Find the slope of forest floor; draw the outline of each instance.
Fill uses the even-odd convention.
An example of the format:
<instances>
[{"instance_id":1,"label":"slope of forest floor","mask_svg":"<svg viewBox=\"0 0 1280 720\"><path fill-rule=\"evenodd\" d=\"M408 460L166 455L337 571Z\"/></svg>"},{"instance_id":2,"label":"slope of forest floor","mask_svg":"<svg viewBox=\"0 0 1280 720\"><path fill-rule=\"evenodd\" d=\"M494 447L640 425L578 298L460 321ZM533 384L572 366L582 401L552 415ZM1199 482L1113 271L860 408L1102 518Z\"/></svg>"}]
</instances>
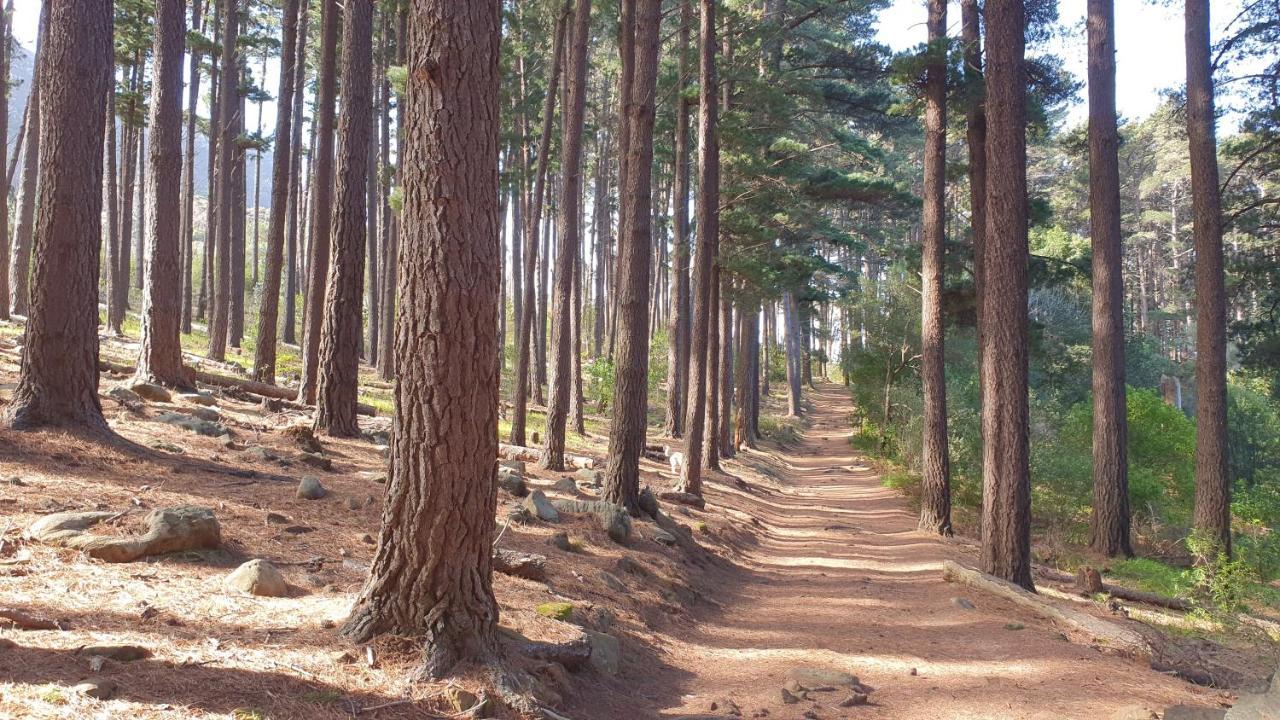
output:
<instances>
[{"instance_id":1,"label":"slope of forest floor","mask_svg":"<svg viewBox=\"0 0 1280 720\"><path fill-rule=\"evenodd\" d=\"M949 559L975 566L973 544L920 535L905 504L849 446L848 395L835 386L820 386L802 432L741 454L709 477L705 511L664 503L661 521L635 520L630 542L621 547L587 516L565 515L557 523L508 523L510 508L522 501L499 491L497 547L547 556L545 580L494 575L504 636L514 659L529 640L563 642L593 631L617 639L617 657L569 674L555 663L513 659L533 680L534 694L568 718L599 720L717 715L781 718L1147 718L1174 704L1227 705L1235 696L1189 684L1134 662L1066 641L1057 628L1013 605L943 582L940 564ZM447 685L407 682L420 658L410 642L381 641L371 650L351 646L336 634L372 557L384 488L379 440L388 418L363 418L367 439L322 441L322 461L306 456L286 428L307 422L302 412L267 407L248 395L211 388L216 414L232 439L202 436L162 421L164 414L197 412L182 402L115 401L110 391L126 378L103 375L103 406L114 430L130 443L107 448L67 434L0 432L0 607L56 622L60 629L0 629L0 718L401 718L457 716ZM211 507L221 524L222 549L115 564L23 540L23 529L44 514L76 510L112 510L114 533L136 528L148 510L183 504ZM226 589L224 579L238 564L253 557L277 563L291 587L287 598L254 597ZM870 702L843 708L851 688L786 695L789 680L807 668L854 675ZM528 484L552 497L590 499L591 488L568 489L562 474L541 472L529 465ZM0 401L9 399L16 376L16 341L0 337ZM149 656L131 661L91 659L82 649L103 644L138 644ZM675 479L665 463L645 460L642 476L656 492L668 489ZM300 500L294 493L301 476L317 476L330 493L321 500ZM599 417L570 449L599 458ZM75 686L94 678L115 684L108 700L87 697ZM129 347L104 339L104 356L127 355ZM465 676L460 682L476 690L481 679Z\"/></svg>"}]
</instances>

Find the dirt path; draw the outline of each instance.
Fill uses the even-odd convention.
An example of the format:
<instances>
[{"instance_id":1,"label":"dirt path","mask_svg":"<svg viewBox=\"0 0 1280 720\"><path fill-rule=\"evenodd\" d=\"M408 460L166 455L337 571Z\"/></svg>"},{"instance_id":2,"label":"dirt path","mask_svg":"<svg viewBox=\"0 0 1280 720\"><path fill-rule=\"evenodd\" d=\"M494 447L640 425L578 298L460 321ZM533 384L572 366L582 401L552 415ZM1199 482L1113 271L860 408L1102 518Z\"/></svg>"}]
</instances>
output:
<instances>
[{"instance_id":1,"label":"dirt path","mask_svg":"<svg viewBox=\"0 0 1280 720\"><path fill-rule=\"evenodd\" d=\"M728 697L748 716L767 708L769 718L802 718L807 710L819 718L1048 718L1145 718L1179 701L1213 705L1214 695L1131 662L1065 641L1054 627L1006 603L942 581L939 562L951 558L974 566L974 547L917 533L915 518L899 495L883 487L876 472L850 449L847 394L837 386L823 386L813 395L814 407L803 441L792 453L777 455L782 471L775 478L742 473L753 487L745 492L731 483L717 483L707 497L735 517L742 513L759 519L758 545L745 547L738 569L718 579L706 592L724 604L722 610L699 617L695 632L666 647L670 679L681 689L680 705L662 711L663 716L710 712L710 701ZM779 696L789 670L798 666L820 666L850 672L874 689L871 707L839 708L846 693L814 693L819 701L785 705ZM964 609L954 601L963 596L976 608Z\"/></svg>"}]
</instances>

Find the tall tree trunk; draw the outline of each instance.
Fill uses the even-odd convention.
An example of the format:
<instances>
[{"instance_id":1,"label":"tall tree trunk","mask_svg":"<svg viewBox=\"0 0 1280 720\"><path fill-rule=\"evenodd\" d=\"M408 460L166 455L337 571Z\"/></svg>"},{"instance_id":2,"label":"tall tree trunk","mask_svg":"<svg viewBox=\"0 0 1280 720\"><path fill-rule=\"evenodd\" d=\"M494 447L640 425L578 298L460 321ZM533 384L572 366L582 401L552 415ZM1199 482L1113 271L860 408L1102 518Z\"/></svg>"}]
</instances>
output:
<instances>
[{"instance_id":1,"label":"tall tree trunk","mask_svg":"<svg viewBox=\"0 0 1280 720\"><path fill-rule=\"evenodd\" d=\"M615 369L614 402L604 483L604 497L638 514L639 460L644 450L647 426L649 310L653 143L661 0L623 0L622 48L631 50L630 63L624 54L623 72L631 71L630 81L622 83L628 93L622 106L625 110L621 123L626 132L621 194L622 230L619 236L618 285L618 342Z\"/></svg>"},{"instance_id":2,"label":"tall tree trunk","mask_svg":"<svg viewBox=\"0 0 1280 720\"><path fill-rule=\"evenodd\" d=\"M219 70L220 54L210 53L210 114L208 129L207 193L205 235L202 252L201 280L196 307L196 317L202 320L211 319L209 304L213 290L214 250L217 243L218 185L216 173L218 163L221 108L220 104L221 76ZM223 3L218 0L212 0L214 7L213 27L215 38L223 32L221 22Z\"/></svg>"},{"instance_id":3,"label":"tall tree trunk","mask_svg":"<svg viewBox=\"0 0 1280 720\"><path fill-rule=\"evenodd\" d=\"M684 401L687 395L690 338L689 236L688 227L689 177L689 105L684 96L689 77L688 52L692 22L692 5L690 0L681 0L677 50L678 64L675 130L674 202L671 280L671 302L668 335L667 410L663 433L675 438L681 437L684 427Z\"/></svg>"},{"instance_id":4,"label":"tall tree trunk","mask_svg":"<svg viewBox=\"0 0 1280 720\"><path fill-rule=\"evenodd\" d=\"M217 169L217 231L214 243L214 260L216 267L210 308L209 341L208 357L219 362L225 359L230 326L231 263L235 210L236 118L239 114L238 89L238 61L236 53L238 30L238 0L223 0L223 21L220 69Z\"/></svg>"},{"instance_id":5,"label":"tall tree trunk","mask_svg":"<svg viewBox=\"0 0 1280 720\"><path fill-rule=\"evenodd\" d=\"M195 154L200 82L200 54L193 50L190 54L185 145L183 165L182 208L182 220L181 305L181 332L192 333L194 265L194 174L196 162ZM202 32L202 0L192 0L191 25L196 33Z\"/></svg>"},{"instance_id":6,"label":"tall tree trunk","mask_svg":"<svg viewBox=\"0 0 1280 720\"><path fill-rule=\"evenodd\" d=\"M294 156L294 121L295 93L301 96L302 88L294 88L298 70L298 24L301 0L285 0L283 11L282 42L274 149L271 174L271 209L268 222L266 260L256 336L254 380L274 384L277 353L277 329L281 284L284 262L286 223L289 207L289 198L296 179L290 172Z\"/></svg>"},{"instance_id":7,"label":"tall tree trunk","mask_svg":"<svg viewBox=\"0 0 1280 720\"><path fill-rule=\"evenodd\" d=\"M698 170L699 179L695 210L697 238L693 272L693 321L690 334L689 389L686 412L684 461L678 485L680 490L700 496L702 491L701 474L707 400L706 371L709 364L708 333L714 308L711 302L712 267L717 251L719 228L720 158L719 154L717 78L715 59L717 45L715 0L700 0L699 57Z\"/></svg>"},{"instance_id":8,"label":"tall tree trunk","mask_svg":"<svg viewBox=\"0 0 1280 720\"><path fill-rule=\"evenodd\" d=\"M7 91L10 74L10 58L12 45L10 31L12 12L12 0L9 0L6 8L0 12L0 81L6 89L0 92L0 173L6 168L8 163L8 129L9 95ZM0 320L10 320L9 295L9 269L10 263L9 230L9 205L10 185L8 175L0 176Z\"/></svg>"},{"instance_id":9,"label":"tall tree trunk","mask_svg":"<svg viewBox=\"0 0 1280 720\"><path fill-rule=\"evenodd\" d=\"M1093 502L1091 548L1109 557L1131 556L1127 461L1127 424L1123 303L1123 246L1121 230L1120 180L1117 155L1119 143L1116 116L1114 14L1113 0L1088 0L1089 90L1090 219L1092 240L1093 420Z\"/></svg>"},{"instance_id":10,"label":"tall tree trunk","mask_svg":"<svg viewBox=\"0 0 1280 720\"><path fill-rule=\"evenodd\" d=\"M334 123L336 100L336 61L340 8L335 0L322 0L322 39L316 108L316 154L313 161L313 192L311 214L309 266L307 270L302 351L302 376L298 401L309 405L315 403L325 298L325 285L330 266L334 148Z\"/></svg>"},{"instance_id":11,"label":"tall tree trunk","mask_svg":"<svg viewBox=\"0 0 1280 720\"><path fill-rule=\"evenodd\" d=\"M367 232L366 213L372 94L371 82L373 9L372 3L346 2L343 25L343 112L340 119L336 204L331 232L333 255L327 282L319 363L318 395L315 429L334 437L355 437L359 435L357 416L359 360L359 348L362 332L362 301Z\"/></svg>"},{"instance_id":12,"label":"tall tree trunk","mask_svg":"<svg viewBox=\"0 0 1280 720\"><path fill-rule=\"evenodd\" d=\"M946 42L947 0L928 0L928 60L926 86L923 210L922 225L921 361L920 370L923 399L923 416L921 503L919 526L921 530L946 536L952 535L945 369L943 295L945 289L946 157L946 101L947 89Z\"/></svg>"},{"instance_id":13,"label":"tall tree trunk","mask_svg":"<svg viewBox=\"0 0 1280 720\"><path fill-rule=\"evenodd\" d=\"M144 284L145 252L147 221L147 179L149 175L147 157L147 126L137 128L137 171L136 194L138 202L135 242L133 254L137 262L130 268L127 274L132 277L134 288L141 290ZM140 88L145 88L145 78L140 84Z\"/></svg>"},{"instance_id":14,"label":"tall tree trunk","mask_svg":"<svg viewBox=\"0 0 1280 720\"><path fill-rule=\"evenodd\" d=\"M546 96L544 100L541 136L539 141L532 197L525 208L524 223L523 313L521 317L516 350L517 360L514 386L511 443L522 446L526 444L526 417L534 346L536 309L536 285L539 244L539 234L547 168L549 159L554 112L562 60L565 29L570 6L566 2L556 20Z\"/></svg>"},{"instance_id":15,"label":"tall tree trunk","mask_svg":"<svg viewBox=\"0 0 1280 720\"><path fill-rule=\"evenodd\" d=\"M803 412L801 403L802 381L802 356L800 332L799 306L793 291L785 291L782 298L783 308L786 375L788 386L788 416L799 417Z\"/></svg>"},{"instance_id":16,"label":"tall tree trunk","mask_svg":"<svg viewBox=\"0 0 1280 720\"><path fill-rule=\"evenodd\" d=\"M286 271L283 327L280 340L290 344L296 343L296 300L299 288L299 224L306 217L299 207L306 201L302 189L304 177L301 172L303 112L303 104L305 93L307 33L309 22L310 2L302 2L294 63L295 67L291 137L291 156L289 170L289 204L286 246Z\"/></svg>"},{"instance_id":17,"label":"tall tree trunk","mask_svg":"<svg viewBox=\"0 0 1280 720\"><path fill-rule=\"evenodd\" d=\"M575 306L573 289L580 243L581 215L583 135L585 117L587 69L591 0L576 0L573 24L567 28L568 54L565 70L566 101L563 113L563 132L561 166L562 176L558 238L551 332L552 361L544 443L539 465L545 469L564 470L565 436L572 390L574 383L572 321Z\"/></svg>"},{"instance_id":18,"label":"tall tree trunk","mask_svg":"<svg viewBox=\"0 0 1280 720\"><path fill-rule=\"evenodd\" d=\"M35 230L37 186L40 163L40 143L42 112L41 86L39 82L33 82L28 97L28 113L23 150L23 170L17 207L17 220L13 240L8 279L9 295L0 300L8 303L14 314L27 317L29 308L31 255ZM49 7L47 3L42 5L33 63L34 67L33 77L38 78L41 71L41 58L48 54L43 47L48 26Z\"/></svg>"},{"instance_id":19,"label":"tall tree trunk","mask_svg":"<svg viewBox=\"0 0 1280 720\"><path fill-rule=\"evenodd\" d=\"M703 467L708 470L719 470L720 448L719 424L721 399L720 388L721 338L720 333L721 259L718 254L713 261L710 284L707 358L705 377L701 379L707 389L707 405L704 442Z\"/></svg>"},{"instance_id":20,"label":"tall tree trunk","mask_svg":"<svg viewBox=\"0 0 1280 720\"><path fill-rule=\"evenodd\" d=\"M1210 9L1208 0L1186 0L1185 9L1187 74L1187 125L1191 170L1195 259L1194 278L1197 303L1196 372L1196 486L1194 516L1194 527L1219 546L1220 551L1231 554L1230 477L1228 471L1226 372L1226 304L1215 118L1210 33Z\"/></svg>"},{"instance_id":21,"label":"tall tree trunk","mask_svg":"<svg viewBox=\"0 0 1280 720\"><path fill-rule=\"evenodd\" d=\"M966 140L968 160L971 241L972 245L974 296L976 324L978 368L982 367L986 323L983 296L985 284L986 190L987 167L985 93L981 40L981 14L977 0L961 0L962 38L964 45L964 78L970 89L971 100L966 111ZM979 408L984 405L982 384L979 383ZM860 311L864 326L866 310L864 306ZM865 334L861 340L865 350ZM864 258L864 274L867 265Z\"/></svg>"},{"instance_id":22,"label":"tall tree trunk","mask_svg":"<svg viewBox=\"0 0 1280 720\"><path fill-rule=\"evenodd\" d=\"M152 82L150 127L152 131L148 157L151 201L149 244L146 254L140 353L137 366L137 378L176 387L191 387L191 380L183 365L181 342L182 230L181 180L182 172L182 102L184 50L186 36L184 0L157 0L155 7L154 75Z\"/></svg>"},{"instance_id":23,"label":"tall tree trunk","mask_svg":"<svg viewBox=\"0 0 1280 720\"><path fill-rule=\"evenodd\" d=\"M376 367L380 345L379 340L380 322L379 303L380 299L379 224L382 209L381 196L382 185L379 171L381 146L379 132L382 128L381 118L385 117L390 98L383 94L385 72L384 61L388 35L387 14L380 14L379 45L376 62L372 63L370 116L370 135L368 144L366 196L367 210L366 259L367 282L366 291L366 310L369 318L366 357L369 364Z\"/></svg>"},{"instance_id":24,"label":"tall tree trunk","mask_svg":"<svg viewBox=\"0 0 1280 720\"><path fill-rule=\"evenodd\" d=\"M238 88L246 87L247 80L242 79L237 87L237 94L234 100L235 111L233 116L235 145L233 152L232 189L231 197L232 207L230 262L227 299L228 313L227 333L229 346L237 349L241 348L244 328L244 307L245 291L247 196L246 176L247 152L238 139L246 134L245 120L247 104L245 95ZM247 78L242 66L238 66L242 78Z\"/></svg>"},{"instance_id":25,"label":"tall tree trunk","mask_svg":"<svg viewBox=\"0 0 1280 720\"><path fill-rule=\"evenodd\" d=\"M732 302L726 291L731 288L727 280L722 280L720 289L721 293L720 308L721 315L719 327L720 335L719 389L720 395L718 425L718 449L721 458L731 458L734 454L731 429L732 405L734 394L734 314L732 308Z\"/></svg>"},{"instance_id":26,"label":"tall tree trunk","mask_svg":"<svg viewBox=\"0 0 1280 720\"><path fill-rule=\"evenodd\" d=\"M1028 351L1027 306L1028 222L1026 174L1025 17L1023 0L987 0L986 13L988 143L987 232L984 244L985 269L984 312L989 328L985 335L982 367L984 462L981 565L985 572L1032 590L1030 542L1030 498L1028 432Z\"/></svg>"},{"instance_id":27,"label":"tall tree trunk","mask_svg":"<svg viewBox=\"0 0 1280 720\"><path fill-rule=\"evenodd\" d=\"M34 262L31 276L29 312L17 386L3 416L12 429L30 429L53 425L105 435L110 433L98 399L98 275L101 238L102 180L104 133L103 113L111 81L113 21L111 4L92 0L63 0L44 4L42 14L47 18L43 54L58 61L37 63L37 84L41 94L36 108L43 138L37 186L39 210L34 232Z\"/></svg>"},{"instance_id":28,"label":"tall tree trunk","mask_svg":"<svg viewBox=\"0 0 1280 720\"><path fill-rule=\"evenodd\" d=\"M380 332L382 347L379 354L379 374L382 379L389 380L395 376L396 356L394 351L395 333L394 321L397 303L398 245L401 224L399 216L391 212L389 198L383 202L388 219L385 252L381 307L382 328ZM396 120L395 127L397 155L396 186L403 186L403 163L399 162L399 155L404 145L404 97L398 97L396 104ZM408 8L402 4L397 17L397 31L396 64L404 67L407 57L407 26Z\"/></svg>"},{"instance_id":29,"label":"tall tree trunk","mask_svg":"<svg viewBox=\"0 0 1280 720\"><path fill-rule=\"evenodd\" d=\"M496 662L498 608L491 588L491 548L496 496L491 477L497 449L498 380L495 363L475 360L494 357L498 284L498 70L500 7L498 1L460 3L444 0L412 0L404 184L420 190L405 194L405 235L416 239L404 246L397 342L399 381L382 532L368 579L342 632L361 643L380 633L424 638L425 676L439 678L463 661Z\"/></svg>"},{"instance_id":30,"label":"tall tree trunk","mask_svg":"<svg viewBox=\"0 0 1280 720\"><path fill-rule=\"evenodd\" d=\"M118 294L115 287L119 280L119 275L113 270L118 266L121 240L119 232L119 208L116 202L118 196L116 124L117 119L114 74L113 67L106 105L105 132L104 202L108 226L106 247L107 251L106 262L101 274L105 275L107 283L107 327L112 334L118 337L122 334L121 324L125 313L119 305Z\"/></svg>"}]
</instances>

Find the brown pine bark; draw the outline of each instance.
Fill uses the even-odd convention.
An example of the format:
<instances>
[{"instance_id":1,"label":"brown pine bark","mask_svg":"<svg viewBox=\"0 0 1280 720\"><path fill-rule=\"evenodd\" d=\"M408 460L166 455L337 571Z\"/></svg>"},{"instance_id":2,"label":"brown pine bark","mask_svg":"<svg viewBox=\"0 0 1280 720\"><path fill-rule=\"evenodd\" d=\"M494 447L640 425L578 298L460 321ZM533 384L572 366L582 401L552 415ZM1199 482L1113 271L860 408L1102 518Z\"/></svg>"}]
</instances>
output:
<instances>
[{"instance_id":1,"label":"brown pine bark","mask_svg":"<svg viewBox=\"0 0 1280 720\"><path fill-rule=\"evenodd\" d=\"M286 224L290 194L294 180L290 172L293 156L293 113L295 102L295 84L298 56L297 47L300 0L285 0L283 11L281 57L272 174L271 210L268 222L266 258L256 337L254 380L274 384L277 352L277 330L281 284L284 261Z\"/></svg>"},{"instance_id":2,"label":"brown pine bark","mask_svg":"<svg viewBox=\"0 0 1280 720\"><path fill-rule=\"evenodd\" d=\"M137 179L136 192L138 204L135 243L133 255L137 259L135 263L128 268L126 275L133 278L133 287L139 290L143 289L145 258L145 247L147 231L147 203L148 157L147 127L139 127L137 147ZM139 84L145 87L145 66L144 64L143 79Z\"/></svg>"},{"instance_id":3,"label":"brown pine bark","mask_svg":"<svg viewBox=\"0 0 1280 720\"><path fill-rule=\"evenodd\" d=\"M0 320L10 320L9 304L5 301L9 295L9 275L10 253L8 240L9 236L9 176L2 171L8 166L8 134L9 93L4 91L0 93L0 139L0 183L0 252ZM0 81L6 87L9 80L10 69L11 40L9 27L12 14L12 0L9 0L6 8L0 14Z\"/></svg>"},{"instance_id":4,"label":"brown pine bark","mask_svg":"<svg viewBox=\"0 0 1280 720\"><path fill-rule=\"evenodd\" d=\"M721 315L719 327L720 335L719 390L720 396L719 407L717 447L721 458L730 458L734 456L734 448L731 429L732 409L734 393L734 321L733 304L726 291L730 289L728 284L722 281L720 308Z\"/></svg>"},{"instance_id":5,"label":"brown pine bark","mask_svg":"<svg viewBox=\"0 0 1280 720\"><path fill-rule=\"evenodd\" d=\"M532 187L532 195L524 210L524 227L523 310L518 331L516 353L517 357L514 388L511 437L511 444L522 446L526 444L526 420L535 335L538 331L534 326L538 314L536 310L536 286L539 248L539 234L556 99L562 60L564 37L570 5L566 2L556 19L547 90L544 100L542 126Z\"/></svg>"},{"instance_id":6,"label":"brown pine bark","mask_svg":"<svg viewBox=\"0 0 1280 720\"><path fill-rule=\"evenodd\" d=\"M717 45L715 0L700 0L699 61L698 167L699 183L695 209L697 236L693 273L693 319L690 338L689 389L686 413L684 462L677 487L682 491L701 496L702 491L701 474L707 400L706 369L709 365L708 334L713 307L710 294L713 261L717 252L719 221L720 160L718 138L718 103L715 58Z\"/></svg>"},{"instance_id":7,"label":"brown pine bark","mask_svg":"<svg viewBox=\"0 0 1280 720\"><path fill-rule=\"evenodd\" d=\"M191 387L191 380L183 365L181 342L182 299L181 294L182 221L181 188L182 164L182 102L184 50L186 36L184 0L157 0L155 7L154 69L152 81L150 126L152 130L148 159L151 196L147 253L145 257L141 344L136 376L140 379L175 387Z\"/></svg>"},{"instance_id":8,"label":"brown pine bark","mask_svg":"<svg viewBox=\"0 0 1280 720\"><path fill-rule=\"evenodd\" d=\"M690 333L690 298L689 275L690 248L688 226L689 179L689 105L684 96L689 76L689 45L693 16L691 0L681 0L677 48L678 75L675 111L673 187L674 203L671 269L671 296L668 329L668 358L666 415L663 433L674 438L681 438L684 428L684 406L687 393Z\"/></svg>"},{"instance_id":9,"label":"brown pine bark","mask_svg":"<svg viewBox=\"0 0 1280 720\"><path fill-rule=\"evenodd\" d=\"M788 397L788 414L792 417L798 417L803 414L802 399L802 357L800 321L800 307L793 291L785 291L783 295L784 343Z\"/></svg>"},{"instance_id":10,"label":"brown pine bark","mask_svg":"<svg viewBox=\"0 0 1280 720\"><path fill-rule=\"evenodd\" d=\"M281 341L291 344L296 343L296 300L299 288L300 220L306 217L300 206L305 203L305 196L302 189L304 177L301 172L303 112L306 74L306 50L310 10L310 3L305 1L302 5L294 62L296 69L292 115L293 121L291 136L292 155L289 173L289 202L286 244L286 256L284 314Z\"/></svg>"},{"instance_id":11,"label":"brown pine bark","mask_svg":"<svg viewBox=\"0 0 1280 720\"><path fill-rule=\"evenodd\" d=\"M246 263L246 236L247 202L246 169L247 152L239 140L246 132L246 116L247 100L241 88L247 87L248 79L242 63L237 65L240 78L233 100L234 111L230 119L234 125L234 140L232 174L232 217L230 225L230 259L227 282L221 286L227 289L226 304L228 309L227 340L230 347L240 349L242 344L244 324L245 275ZM219 264L219 275L223 271Z\"/></svg>"},{"instance_id":12,"label":"brown pine bark","mask_svg":"<svg viewBox=\"0 0 1280 720\"><path fill-rule=\"evenodd\" d=\"M210 317L208 358L220 361L225 360L230 328L230 314L231 276L236 195L234 182L236 159L237 117L239 113L237 57L236 48L238 33L238 0L223 0L219 98L220 109L217 128L219 136L216 167L217 183L217 230L213 248L214 254L213 292L208 313Z\"/></svg>"},{"instance_id":13,"label":"brown pine bark","mask_svg":"<svg viewBox=\"0 0 1280 720\"><path fill-rule=\"evenodd\" d=\"M919 529L945 536L952 536L945 369L943 295L945 289L946 157L946 38L947 0L928 0L928 60L925 83L925 132L922 231L921 356L920 370L923 400L922 475Z\"/></svg>"},{"instance_id":14,"label":"brown pine bark","mask_svg":"<svg viewBox=\"0 0 1280 720\"><path fill-rule=\"evenodd\" d=\"M564 105L558 241L552 305L550 383L543 450L539 463L541 468L559 471L564 469L565 438L572 389L574 384L572 318L575 306L573 288L580 243L583 139L586 98L586 82L591 0L576 0L573 23L566 28L568 56L565 71L566 101Z\"/></svg>"},{"instance_id":15,"label":"brown pine bark","mask_svg":"<svg viewBox=\"0 0 1280 720\"><path fill-rule=\"evenodd\" d=\"M500 5L496 0L462 3L445 0L411 0L404 184L419 191L406 193L403 214L406 236L416 240L403 246L397 342L399 377L388 485L381 534L370 575L342 632L361 643L380 633L421 637L425 645L424 676L439 678L463 661L496 662L498 609L491 586L491 548L496 496L491 478L497 449L498 376L496 363L476 360L496 353L496 307L498 292L498 74Z\"/></svg>"},{"instance_id":16,"label":"brown pine bark","mask_svg":"<svg viewBox=\"0 0 1280 720\"><path fill-rule=\"evenodd\" d=\"M974 94L966 111L966 141L969 164L968 169L970 204L970 219L978 344L978 364L981 368L985 329L983 293L985 285L985 272L984 244L986 235L986 135L985 92L981 40L981 14L977 0L961 0L962 38L965 47L964 58L964 75ZM982 405L982 391L979 387L979 404Z\"/></svg>"},{"instance_id":17,"label":"brown pine bark","mask_svg":"<svg viewBox=\"0 0 1280 720\"><path fill-rule=\"evenodd\" d=\"M181 321L181 331L188 334L192 331L193 308L194 232L194 183L196 124L198 113L200 78L200 54L192 51L189 68L185 146L183 166L182 206ZM192 0L192 15L191 26L197 33L202 31L202 0Z\"/></svg>"},{"instance_id":18,"label":"brown pine bark","mask_svg":"<svg viewBox=\"0 0 1280 720\"><path fill-rule=\"evenodd\" d=\"M319 358L327 280L330 262L334 168L334 124L336 101L336 62L340 8L335 0L322 0L322 28L320 62L315 116L316 130L316 151L313 161L309 259L306 284L302 350L302 377L298 401L307 405L315 403L319 366Z\"/></svg>"},{"instance_id":19,"label":"brown pine bark","mask_svg":"<svg viewBox=\"0 0 1280 720\"><path fill-rule=\"evenodd\" d=\"M1230 477L1228 471L1226 370L1226 300L1222 240L1222 218L1215 130L1214 88L1211 60L1209 0L1187 0L1185 7L1187 75L1187 128L1190 152L1195 260L1194 277L1197 310L1196 327L1196 487L1194 513L1194 527L1218 545L1221 551L1231 554Z\"/></svg>"},{"instance_id":20,"label":"brown pine bark","mask_svg":"<svg viewBox=\"0 0 1280 720\"><path fill-rule=\"evenodd\" d=\"M987 326L982 363L984 460L981 563L983 571L1031 590L1029 447L1028 443L1028 345L1027 312L1028 217L1026 176L1025 15L1023 0L988 0L986 6L988 161L989 174L986 191L987 231L984 246L985 272L984 309Z\"/></svg>"},{"instance_id":21,"label":"brown pine bark","mask_svg":"<svg viewBox=\"0 0 1280 720\"><path fill-rule=\"evenodd\" d=\"M390 211L389 198L384 203L387 225L385 242L382 285L380 341L382 345L379 355L379 376L385 380L392 380L395 374L396 360L394 349L395 333L394 321L397 303L398 253L398 243L401 224L399 216ZM404 65L407 57L407 6L401 5L397 20L397 37L396 60L397 65ZM403 145L403 97L398 97L396 104L396 122L397 154ZM397 161L396 186L403 186L403 167Z\"/></svg>"},{"instance_id":22,"label":"brown pine bark","mask_svg":"<svg viewBox=\"0 0 1280 720\"><path fill-rule=\"evenodd\" d=\"M319 362L316 431L337 437L355 437L360 434L357 420L359 353L362 331L362 302L367 232L367 208L368 158L371 135L371 91L373 10L371 2L345 2L343 28L343 112L340 118L336 204L331 231L333 257L327 282Z\"/></svg>"},{"instance_id":23,"label":"brown pine bark","mask_svg":"<svg viewBox=\"0 0 1280 720\"><path fill-rule=\"evenodd\" d=\"M1091 527L1091 548L1109 557L1131 556L1127 461L1127 424L1123 303L1123 259L1115 79L1114 0L1089 0L1087 20L1089 50L1088 71L1089 88L1090 220L1092 241L1093 421L1093 507Z\"/></svg>"},{"instance_id":24,"label":"brown pine bark","mask_svg":"<svg viewBox=\"0 0 1280 720\"><path fill-rule=\"evenodd\" d=\"M115 290L119 279L115 269L119 264L120 244L118 194L117 140L116 121L116 98L113 67L112 74L113 78L108 90L104 122L105 132L104 204L107 221L106 258L105 267L101 271L107 282L107 328L114 336L119 337L122 333L121 325L125 312L119 305L119 295Z\"/></svg>"},{"instance_id":25,"label":"brown pine bark","mask_svg":"<svg viewBox=\"0 0 1280 720\"><path fill-rule=\"evenodd\" d=\"M16 204L17 218L10 258L8 285L10 293L0 300L8 303L13 314L28 316L30 267L35 224L41 127L41 88L39 82L34 82L28 97L28 111L23 149L23 170L20 186L20 194ZM48 5L43 3L34 56L35 77L39 77L41 60L47 53L43 50L48 23Z\"/></svg>"},{"instance_id":26,"label":"brown pine bark","mask_svg":"<svg viewBox=\"0 0 1280 720\"><path fill-rule=\"evenodd\" d=\"M623 72L630 71L622 125L626 132L621 196L622 232L619 236L618 278L616 289L618 301L618 326L615 368L614 403L610 428L608 458L603 482L605 498L638 514L639 460L644 450L647 426L649 311L653 143L661 0L623 0L623 17L631 16L632 24L623 23L620 47L632 49L629 63L624 55Z\"/></svg>"},{"instance_id":27,"label":"brown pine bark","mask_svg":"<svg viewBox=\"0 0 1280 720\"><path fill-rule=\"evenodd\" d=\"M721 400L720 385L721 374L720 369L721 358L720 313L721 281L720 257L718 255L713 261L710 284L709 307L709 319L707 331L707 361L704 382L707 389L707 405L704 440L703 468L707 470L719 470L720 448L719 424Z\"/></svg>"},{"instance_id":28,"label":"brown pine bark","mask_svg":"<svg viewBox=\"0 0 1280 720\"><path fill-rule=\"evenodd\" d=\"M62 0L44 4L47 30L36 81L41 93L37 108L43 138L38 180L38 215L35 223L30 305L18 383L3 418L13 430L58 426L103 435L110 433L98 399L98 276L101 241L102 181L104 134L103 112L111 79L113 18L111 4L94 0Z\"/></svg>"},{"instance_id":29,"label":"brown pine bark","mask_svg":"<svg viewBox=\"0 0 1280 720\"><path fill-rule=\"evenodd\" d=\"M137 178L139 167L139 141L141 121L138 117L137 99L143 85L145 55L139 48L136 52L129 72L130 91L121 123L123 133L120 162L122 167L119 200L120 240L117 257L118 263L112 270L115 274L115 283L112 287L121 314L118 321L122 325L125 312L130 309L129 291L130 287L133 251L132 247L135 225L145 221L141 218L135 218L135 197L137 193Z\"/></svg>"}]
</instances>

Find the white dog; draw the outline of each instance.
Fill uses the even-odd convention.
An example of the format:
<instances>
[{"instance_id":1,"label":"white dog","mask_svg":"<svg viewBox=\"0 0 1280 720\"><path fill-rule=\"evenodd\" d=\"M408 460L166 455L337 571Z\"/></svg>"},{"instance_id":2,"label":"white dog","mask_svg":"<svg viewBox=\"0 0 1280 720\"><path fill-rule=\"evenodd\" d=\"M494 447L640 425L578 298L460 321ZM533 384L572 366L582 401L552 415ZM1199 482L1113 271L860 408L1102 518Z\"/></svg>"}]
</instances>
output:
<instances>
[{"instance_id":1,"label":"white dog","mask_svg":"<svg viewBox=\"0 0 1280 720\"><path fill-rule=\"evenodd\" d=\"M669 455L670 468L673 474L679 475L684 464L684 456L682 452L674 452Z\"/></svg>"}]
</instances>

